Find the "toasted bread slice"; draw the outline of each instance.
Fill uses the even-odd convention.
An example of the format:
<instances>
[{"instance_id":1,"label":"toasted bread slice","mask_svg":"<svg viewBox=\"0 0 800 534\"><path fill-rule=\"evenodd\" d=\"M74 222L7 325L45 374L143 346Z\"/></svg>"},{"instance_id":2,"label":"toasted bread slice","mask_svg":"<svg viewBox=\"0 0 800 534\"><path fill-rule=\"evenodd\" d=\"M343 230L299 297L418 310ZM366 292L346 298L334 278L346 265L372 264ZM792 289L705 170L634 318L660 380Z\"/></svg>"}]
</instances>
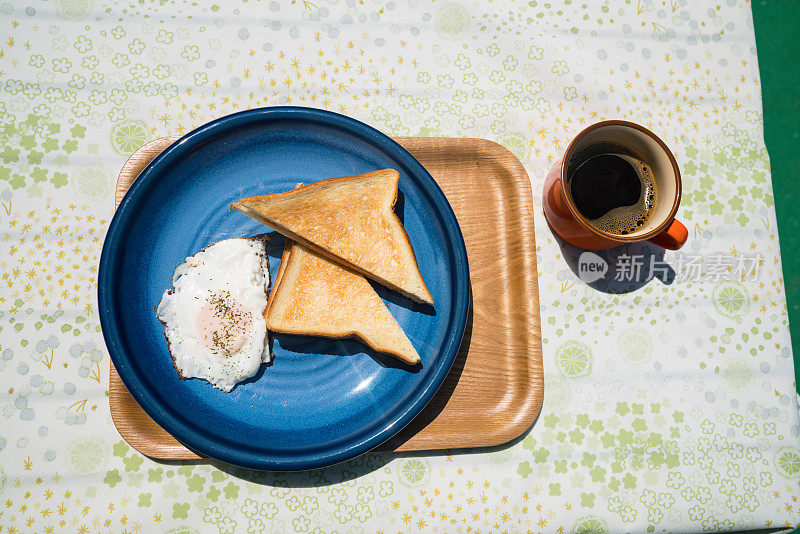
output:
<instances>
[{"instance_id":1,"label":"toasted bread slice","mask_svg":"<svg viewBox=\"0 0 800 534\"><path fill-rule=\"evenodd\" d=\"M264 314L268 330L283 333L340 338L357 337L377 351L392 355L409 364L415 364L420 361L420 357L401 328L370 284L363 276L320 255L299 243L287 241L276 278Z\"/></svg>"},{"instance_id":2,"label":"toasted bread slice","mask_svg":"<svg viewBox=\"0 0 800 534\"><path fill-rule=\"evenodd\" d=\"M232 204L231 208L251 217L296 241L366 276L419 302L433 304L433 300L419 270L411 243L402 224L393 209L397 197L398 173L391 168L355 176L334 178L307 185L282 193L244 198Z\"/></svg>"}]
</instances>

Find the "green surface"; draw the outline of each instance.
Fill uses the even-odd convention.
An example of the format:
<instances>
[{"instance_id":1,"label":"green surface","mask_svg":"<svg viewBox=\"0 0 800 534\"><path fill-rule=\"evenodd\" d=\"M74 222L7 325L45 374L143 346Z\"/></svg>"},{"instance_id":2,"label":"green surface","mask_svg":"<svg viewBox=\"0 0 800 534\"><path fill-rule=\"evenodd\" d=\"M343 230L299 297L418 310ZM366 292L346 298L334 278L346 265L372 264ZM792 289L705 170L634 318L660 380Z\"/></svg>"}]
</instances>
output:
<instances>
[{"instance_id":1,"label":"green surface","mask_svg":"<svg viewBox=\"0 0 800 534\"><path fill-rule=\"evenodd\" d=\"M798 32L800 17L800 2L796 0L755 0L752 6L762 87L765 139L770 158L783 268L795 364L796 383L800 384L800 306L800 36Z\"/></svg>"}]
</instances>

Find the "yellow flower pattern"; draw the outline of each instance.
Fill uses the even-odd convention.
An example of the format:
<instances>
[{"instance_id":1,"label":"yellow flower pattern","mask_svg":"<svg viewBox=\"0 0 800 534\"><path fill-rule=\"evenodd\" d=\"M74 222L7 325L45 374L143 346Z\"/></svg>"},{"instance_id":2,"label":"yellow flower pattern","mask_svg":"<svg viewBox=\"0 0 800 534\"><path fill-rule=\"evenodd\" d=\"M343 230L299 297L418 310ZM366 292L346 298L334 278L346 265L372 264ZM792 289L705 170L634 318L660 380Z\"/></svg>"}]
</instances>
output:
<instances>
[{"instance_id":1,"label":"yellow flower pattern","mask_svg":"<svg viewBox=\"0 0 800 534\"><path fill-rule=\"evenodd\" d=\"M0 265L2 284L0 291L0 303L7 303L11 314L19 312L16 302L21 300L46 310L78 309L83 314L95 314L95 295L97 268L104 230L109 218L100 217L91 212L86 204L69 203L59 207L51 197L35 209L21 211L9 210L6 231L0 235Z\"/></svg>"}]
</instances>

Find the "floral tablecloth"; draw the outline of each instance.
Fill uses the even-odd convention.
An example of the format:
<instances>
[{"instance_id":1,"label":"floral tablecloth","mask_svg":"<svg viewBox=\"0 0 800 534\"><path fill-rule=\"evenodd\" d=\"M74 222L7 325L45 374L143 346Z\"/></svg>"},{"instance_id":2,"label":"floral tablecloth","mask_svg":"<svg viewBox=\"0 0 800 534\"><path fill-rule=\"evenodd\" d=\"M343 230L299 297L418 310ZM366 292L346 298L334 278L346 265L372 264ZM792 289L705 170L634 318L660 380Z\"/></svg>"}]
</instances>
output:
<instances>
[{"instance_id":1,"label":"floral tablecloth","mask_svg":"<svg viewBox=\"0 0 800 534\"><path fill-rule=\"evenodd\" d=\"M0 532L417 532L685 532L784 526L800 523L800 445L798 415L768 158L763 141L759 78L749 2L737 0L548 0L453 3L416 0L193 1L189 0L24 0L0 3L0 377ZM436 454L368 454L328 469L290 474L251 472L214 462L163 463L141 456L120 438L108 413L108 358L97 317L95 290L98 259L111 213L116 174L128 155L151 138L185 132L213 118L242 109L281 104L321 107L353 116L393 135L483 137L503 143L526 164L538 208L544 175L580 128L604 118L624 118L649 126L675 151L685 181L680 214L691 235L682 255L625 247L602 257L617 267L639 254L668 265L673 275L626 287L582 283L570 263L577 252L555 241L539 209L535 213L546 387L544 407L535 426L509 448ZM749 258L753 270L734 268Z\"/></svg>"}]
</instances>

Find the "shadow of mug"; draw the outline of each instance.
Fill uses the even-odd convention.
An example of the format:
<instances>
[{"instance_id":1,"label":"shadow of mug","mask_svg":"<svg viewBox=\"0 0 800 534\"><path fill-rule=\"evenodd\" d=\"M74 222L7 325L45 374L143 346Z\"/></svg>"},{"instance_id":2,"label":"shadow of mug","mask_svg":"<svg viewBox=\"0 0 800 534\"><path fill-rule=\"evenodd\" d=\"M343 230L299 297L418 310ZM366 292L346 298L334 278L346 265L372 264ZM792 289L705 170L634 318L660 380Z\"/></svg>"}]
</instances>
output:
<instances>
[{"instance_id":1,"label":"shadow of mug","mask_svg":"<svg viewBox=\"0 0 800 534\"><path fill-rule=\"evenodd\" d=\"M623 294L632 292L642 288L655 278L667 285L673 284L677 272L664 260L666 250L646 241L630 243L613 248L599 251L589 251L570 244L554 232L554 236L561 250L562 256L570 269L583 283L595 290L609 294Z\"/></svg>"}]
</instances>

